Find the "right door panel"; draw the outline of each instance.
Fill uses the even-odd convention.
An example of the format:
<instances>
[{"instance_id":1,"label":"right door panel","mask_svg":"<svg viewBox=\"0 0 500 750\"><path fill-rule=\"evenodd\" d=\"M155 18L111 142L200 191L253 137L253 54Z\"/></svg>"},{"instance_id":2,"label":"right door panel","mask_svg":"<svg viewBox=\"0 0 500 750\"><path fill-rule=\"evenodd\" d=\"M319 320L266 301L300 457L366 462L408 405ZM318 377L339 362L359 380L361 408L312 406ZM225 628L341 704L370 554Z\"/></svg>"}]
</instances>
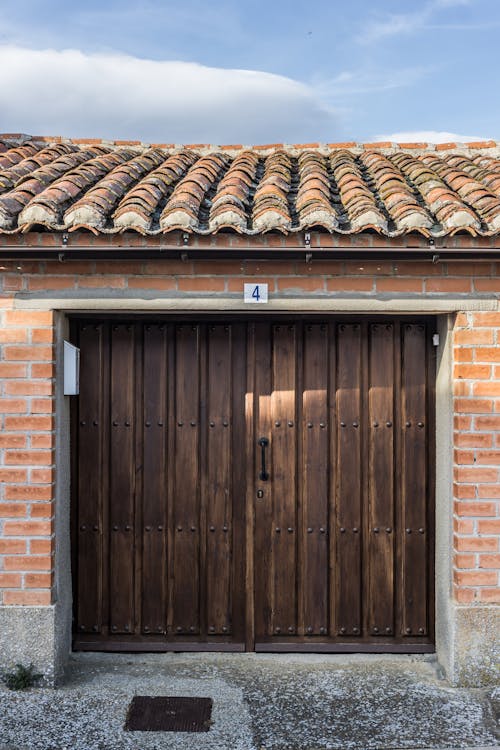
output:
<instances>
[{"instance_id":1,"label":"right door panel","mask_svg":"<svg viewBox=\"0 0 500 750\"><path fill-rule=\"evenodd\" d=\"M255 444L254 459L255 536L254 559L256 650L432 651L433 636L433 415L434 411L432 321L386 321L260 323L250 327L249 335L255 355L253 363ZM259 443L261 437L268 441L264 448Z\"/></svg>"}]
</instances>

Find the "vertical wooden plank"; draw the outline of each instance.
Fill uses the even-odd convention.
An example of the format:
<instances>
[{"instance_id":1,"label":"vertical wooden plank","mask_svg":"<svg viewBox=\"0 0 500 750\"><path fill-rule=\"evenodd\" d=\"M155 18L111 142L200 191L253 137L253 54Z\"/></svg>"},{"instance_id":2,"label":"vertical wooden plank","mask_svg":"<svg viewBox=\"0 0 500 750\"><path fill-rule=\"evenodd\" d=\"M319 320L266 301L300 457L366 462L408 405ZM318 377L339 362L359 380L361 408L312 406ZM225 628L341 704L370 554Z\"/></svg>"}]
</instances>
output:
<instances>
[{"instance_id":1,"label":"vertical wooden plank","mask_svg":"<svg viewBox=\"0 0 500 750\"><path fill-rule=\"evenodd\" d=\"M165 325L145 324L144 329L144 338L142 364L142 458L141 465L142 487L142 524L141 629L144 635L166 632L166 574L167 484L167 416L166 409L168 376L167 369L167 342Z\"/></svg>"},{"instance_id":2,"label":"vertical wooden plank","mask_svg":"<svg viewBox=\"0 0 500 750\"><path fill-rule=\"evenodd\" d=\"M190 324L176 326L175 422L172 428L175 432L175 477L173 502L174 506L173 619L174 633L179 634L198 634L200 630L200 603L199 598L200 568L200 488L199 423L200 397L199 326Z\"/></svg>"},{"instance_id":3,"label":"vertical wooden plank","mask_svg":"<svg viewBox=\"0 0 500 750\"><path fill-rule=\"evenodd\" d=\"M402 430L402 522L400 531L402 544L402 595L403 609L402 632L403 636L422 636L428 634L428 580L427 576L428 548L427 489L428 483L427 460L427 390L426 386L427 364L426 328L424 324L416 323L402 325Z\"/></svg>"},{"instance_id":4,"label":"vertical wooden plank","mask_svg":"<svg viewBox=\"0 0 500 750\"><path fill-rule=\"evenodd\" d=\"M246 489L241 488L241 497L246 496L245 509L240 509L239 517L243 520L244 533L239 536L239 541L244 550L244 583L245 587L244 602L244 629L245 651L255 651L256 634L261 632L260 606L262 599L262 593L257 582L256 555L259 543L259 535L257 529L257 520L261 520L261 509L264 492L259 486L259 497L257 493L256 456L257 446L257 426L256 419L259 411L256 390L256 335L254 322L246 325L246 341L245 345L246 357L245 368L240 376L245 385L244 392L244 419L242 425L245 436L241 441L240 448L246 455L246 472L240 475L240 481L245 481Z\"/></svg>"},{"instance_id":5,"label":"vertical wooden plank","mask_svg":"<svg viewBox=\"0 0 500 750\"><path fill-rule=\"evenodd\" d=\"M297 487L296 476L297 454L297 425L296 402L297 346L296 325L273 325L271 416L271 476L273 499L273 516L274 530L272 548L272 631L274 635L295 635L297 631Z\"/></svg>"},{"instance_id":6,"label":"vertical wooden plank","mask_svg":"<svg viewBox=\"0 0 500 750\"><path fill-rule=\"evenodd\" d=\"M302 563L300 572L302 612L301 616L305 636L326 635L328 627L328 609L329 605L328 588L328 519L328 364L328 333L326 324L306 324L303 329L303 345L302 360L303 374L302 397L302 440L301 463L302 485L302 524L299 530L302 555Z\"/></svg>"},{"instance_id":7,"label":"vertical wooden plank","mask_svg":"<svg viewBox=\"0 0 500 750\"><path fill-rule=\"evenodd\" d=\"M377 323L369 326L369 402L368 515L367 521L368 547L368 624L370 636L394 636L394 422L394 327L392 323Z\"/></svg>"},{"instance_id":8,"label":"vertical wooden plank","mask_svg":"<svg viewBox=\"0 0 500 750\"><path fill-rule=\"evenodd\" d=\"M81 379L79 400L78 439L78 492L77 538L78 542L76 627L79 633L100 633L103 625L103 565L104 561L103 538L105 473L107 468L104 462L105 450L105 392L102 385L106 380L104 373L108 365L107 326L102 324L84 323L79 326L79 344L81 352Z\"/></svg>"},{"instance_id":9,"label":"vertical wooden plank","mask_svg":"<svg viewBox=\"0 0 500 750\"><path fill-rule=\"evenodd\" d=\"M255 412L255 431L252 437L253 445L253 458L252 467L254 480L254 489L256 496L255 507L254 580L255 642L262 641L272 635L272 592L274 573L274 558L271 551L274 542L275 526L273 519L273 494L271 454L270 447L266 450L267 468L270 477L266 482L260 478L261 466L261 449L257 443L262 436L271 442L271 406L272 380L271 326L265 323L259 323L254 326L253 345L254 364L253 368L254 382L254 393L253 404ZM247 414L251 411L247 403Z\"/></svg>"},{"instance_id":10,"label":"vertical wooden plank","mask_svg":"<svg viewBox=\"0 0 500 750\"><path fill-rule=\"evenodd\" d=\"M135 494L135 372L134 368L135 356L135 331L133 325L121 324L117 325L113 324L111 328L111 434L110 457L110 509L109 513L110 557L109 598L111 633L131 633L134 628L134 593L135 583L134 576L135 562L134 558Z\"/></svg>"},{"instance_id":11,"label":"vertical wooden plank","mask_svg":"<svg viewBox=\"0 0 500 750\"><path fill-rule=\"evenodd\" d=\"M207 509L206 564L207 610L208 635L229 635L232 631L232 598L231 583L233 519L232 514L232 417L232 377L231 337L229 324L208 325L207 350L207 391L208 413L206 481L206 496L203 502Z\"/></svg>"},{"instance_id":12,"label":"vertical wooden plank","mask_svg":"<svg viewBox=\"0 0 500 750\"><path fill-rule=\"evenodd\" d=\"M336 384L337 432L335 522L336 556L336 598L335 627L331 635L360 637L362 633L362 501L363 494L362 439L363 430L362 407L362 327L358 324L343 324L337 325L337 361Z\"/></svg>"},{"instance_id":13,"label":"vertical wooden plank","mask_svg":"<svg viewBox=\"0 0 500 750\"><path fill-rule=\"evenodd\" d=\"M231 406L231 456L230 460L231 482L232 533L231 537L232 554L231 577L232 626L233 642L245 643L245 633L247 597L246 586L246 567L247 505L246 501L247 485L247 465L249 460L247 456L246 402L247 386L247 324L234 324L230 326L231 340L232 401ZM249 635L253 640L253 626ZM249 530L253 533L253 523ZM248 595L253 596L253 589ZM251 512L250 519L254 518Z\"/></svg>"}]
</instances>

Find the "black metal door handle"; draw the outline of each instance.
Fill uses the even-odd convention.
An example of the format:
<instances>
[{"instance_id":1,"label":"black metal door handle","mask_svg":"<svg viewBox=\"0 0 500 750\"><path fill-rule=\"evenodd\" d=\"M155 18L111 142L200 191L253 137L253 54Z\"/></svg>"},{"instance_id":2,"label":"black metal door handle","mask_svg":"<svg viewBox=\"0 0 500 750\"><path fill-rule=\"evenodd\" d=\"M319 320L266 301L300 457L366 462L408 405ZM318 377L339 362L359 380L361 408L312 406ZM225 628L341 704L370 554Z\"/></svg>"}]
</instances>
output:
<instances>
[{"instance_id":1,"label":"black metal door handle","mask_svg":"<svg viewBox=\"0 0 500 750\"><path fill-rule=\"evenodd\" d=\"M258 443L261 448L261 471L259 474L259 479L262 481L269 481L269 474L266 470L265 452L266 448L269 444L269 440L265 437L261 437L258 442Z\"/></svg>"}]
</instances>

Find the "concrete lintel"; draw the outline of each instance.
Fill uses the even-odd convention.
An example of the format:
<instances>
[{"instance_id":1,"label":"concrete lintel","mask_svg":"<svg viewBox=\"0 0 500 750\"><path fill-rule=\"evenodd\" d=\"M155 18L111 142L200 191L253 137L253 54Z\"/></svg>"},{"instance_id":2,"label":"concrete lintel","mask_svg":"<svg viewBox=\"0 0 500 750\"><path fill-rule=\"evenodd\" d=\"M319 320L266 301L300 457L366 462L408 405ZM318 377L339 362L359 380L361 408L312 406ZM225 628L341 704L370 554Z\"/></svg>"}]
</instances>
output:
<instances>
[{"instance_id":1,"label":"concrete lintel","mask_svg":"<svg viewBox=\"0 0 500 750\"><path fill-rule=\"evenodd\" d=\"M461 311L496 311L499 306L497 298L446 297L434 298L423 296L386 297L346 296L281 296L277 298L271 297L267 304L244 304L240 295L182 296L154 296L114 295L110 294L105 297L89 297L76 292L70 297L51 297L43 295L16 295L15 302L15 309L31 309L87 312L106 311L126 311L149 312L169 311L246 312L253 315L271 312L303 312L416 313L434 314L451 313Z\"/></svg>"}]
</instances>

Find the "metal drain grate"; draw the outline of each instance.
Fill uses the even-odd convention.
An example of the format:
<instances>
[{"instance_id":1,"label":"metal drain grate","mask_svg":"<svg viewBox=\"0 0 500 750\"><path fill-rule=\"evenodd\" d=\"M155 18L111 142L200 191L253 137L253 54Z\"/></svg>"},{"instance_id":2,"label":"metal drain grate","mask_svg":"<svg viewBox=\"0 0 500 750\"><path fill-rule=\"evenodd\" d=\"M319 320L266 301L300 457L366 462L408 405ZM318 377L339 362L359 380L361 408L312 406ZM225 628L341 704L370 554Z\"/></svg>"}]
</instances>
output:
<instances>
[{"instance_id":1,"label":"metal drain grate","mask_svg":"<svg viewBox=\"0 0 500 750\"><path fill-rule=\"evenodd\" d=\"M211 698L187 697L159 697L135 696L130 703L125 724L125 730L130 731L208 732L211 725L211 715L213 702Z\"/></svg>"}]
</instances>

